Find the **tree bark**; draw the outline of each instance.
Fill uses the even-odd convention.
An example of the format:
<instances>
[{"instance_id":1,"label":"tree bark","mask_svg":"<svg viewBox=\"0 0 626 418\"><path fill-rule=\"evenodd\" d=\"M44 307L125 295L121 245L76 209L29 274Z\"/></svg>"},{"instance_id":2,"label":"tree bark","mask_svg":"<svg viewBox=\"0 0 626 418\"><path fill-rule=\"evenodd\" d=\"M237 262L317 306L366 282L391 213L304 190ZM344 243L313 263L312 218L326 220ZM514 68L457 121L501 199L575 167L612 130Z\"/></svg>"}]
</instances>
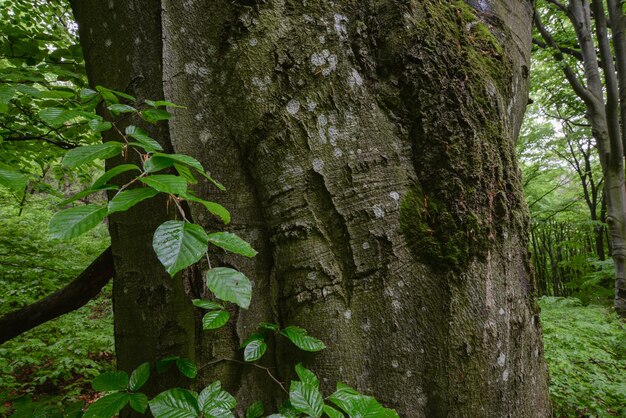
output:
<instances>
[{"instance_id":1,"label":"tree bark","mask_svg":"<svg viewBox=\"0 0 626 418\"><path fill-rule=\"evenodd\" d=\"M527 99L532 4L528 1L399 1L325 2L216 0L209 2L164 0L147 13L134 3L90 0L75 4L91 81L121 88L140 73L155 90L143 91L189 107L177 112L166 133L176 151L197 157L229 190L222 194L206 184L197 190L203 197L220 202L232 211L233 223L228 229L250 241L260 254L251 260L215 252L211 263L237 267L254 280L253 306L247 311L233 311L232 327L197 335L195 355L200 364L222 357L240 358L239 344L263 321L302 326L327 343L328 350L307 356L278 341L267 366L275 366L282 381L290 380L294 363L301 360L321 376L327 392L337 380L351 384L407 417L468 416L548 417L550 412L534 284L527 248L528 218L513 150ZM257 398L273 408L281 397L279 389L254 369L223 361L216 368L203 368L205 381L218 378L245 406ZM137 259L154 273L153 257L124 242L127 219L149 242L154 225L139 224L140 211L117 217L113 245L125 248L115 265L129 286L138 286ZM136 304L137 316L146 315L141 325L163 335L171 324L151 324L154 307L125 292L115 293L115 306ZM118 337L136 332L138 326L127 316L116 321ZM200 295L198 267L189 272L188 293ZM192 207L193 218L208 228L218 227L197 207ZM101 64L105 54L113 58L118 79L107 75L112 69ZM120 357L135 346L120 339L117 345ZM152 277L150 292L158 292L158 279L170 284L171 280ZM144 237L133 231L135 243Z\"/></svg>"}]
</instances>

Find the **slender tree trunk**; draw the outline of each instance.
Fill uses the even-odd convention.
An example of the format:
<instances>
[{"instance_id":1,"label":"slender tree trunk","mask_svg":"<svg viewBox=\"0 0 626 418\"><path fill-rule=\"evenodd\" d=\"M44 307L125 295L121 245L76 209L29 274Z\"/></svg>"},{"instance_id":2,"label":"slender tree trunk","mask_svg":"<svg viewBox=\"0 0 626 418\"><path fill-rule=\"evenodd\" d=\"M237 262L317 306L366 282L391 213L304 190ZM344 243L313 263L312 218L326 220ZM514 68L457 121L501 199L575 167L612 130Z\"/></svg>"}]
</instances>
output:
<instances>
[{"instance_id":1,"label":"slender tree trunk","mask_svg":"<svg viewBox=\"0 0 626 418\"><path fill-rule=\"evenodd\" d=\"M171 139L174 150L196 156L230 191L221 194L205 184L197 192L232 209L234 223L228 227L251 242L260 254L253 260L215 253L212 263L237 267L254 280L254 303L249 311L233 311L232 327L196 337L196 359L201 363L224 357L239 358L238 346L261 320L305 327L328 344L328 349L314 356L296 353L279 342L267 364L277 366L280 379L288 381L295 362L302 360L323 378L325 390L341 380L373 395L405 417L482 416L548 417L550 412L534 284L527 249L528 218L513 150L527 98L532 3L524 0L458 1L377 1L345 2L268 0L264 2L222 0L151 3L147 12L138 3L90 0L75 4L91 80L122 88L141 73L141 96L152 94L187 106L160 136ZM281 393L253 369L222 361L217 368L206 367L203 380L218 379L246 405L257 397L274 406ZM142 215L138 211L117 217L112 242L127 251L117 254L118 273L132 290L142 278L132 278L141 241L135 232L132 246L124 223L129 222L149 240L151 224L134 223ZM118 338L145 326L150 334L186 344L191 333L168 334L171 323L150 323L153 307L135 294L116 292L115 306L134 305L146 318L138 325L127 315L116 321ZM157 281L179 286L155 272L154 257L145 253L143 262L153 275L146 293L160 292ZM216 226L198 207L191 207L195 219L210 228ZM137 346L127 339L118 339L119 356ZM192 279L187 291L197 295L202 289ZM102 65L109 54L116 67ZM129 367L137 358L119 363Z\"/></svg>"}]
</instances>

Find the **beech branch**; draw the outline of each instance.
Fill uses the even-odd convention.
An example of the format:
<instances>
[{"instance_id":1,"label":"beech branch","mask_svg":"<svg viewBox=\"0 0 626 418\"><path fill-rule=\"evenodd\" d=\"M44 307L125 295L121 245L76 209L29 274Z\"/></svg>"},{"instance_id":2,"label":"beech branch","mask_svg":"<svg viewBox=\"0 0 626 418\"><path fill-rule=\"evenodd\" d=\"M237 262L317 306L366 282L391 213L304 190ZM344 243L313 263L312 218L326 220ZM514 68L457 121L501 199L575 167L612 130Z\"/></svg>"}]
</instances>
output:
<instances>
[{"instance_id":1,"label":"beech branch","mask_svg":"<svg viewBox=\"0 0 626 418\"><path fill-rule=\"evenodd\" d=\"M113 258L110 246L99 256L73 281L65 287L42 299L21 309L8 313L0 318L0 344L5 342L35 327L81 307L98 295L103 287L107 284L114 274Z\"/></svg>"}]
</instances>

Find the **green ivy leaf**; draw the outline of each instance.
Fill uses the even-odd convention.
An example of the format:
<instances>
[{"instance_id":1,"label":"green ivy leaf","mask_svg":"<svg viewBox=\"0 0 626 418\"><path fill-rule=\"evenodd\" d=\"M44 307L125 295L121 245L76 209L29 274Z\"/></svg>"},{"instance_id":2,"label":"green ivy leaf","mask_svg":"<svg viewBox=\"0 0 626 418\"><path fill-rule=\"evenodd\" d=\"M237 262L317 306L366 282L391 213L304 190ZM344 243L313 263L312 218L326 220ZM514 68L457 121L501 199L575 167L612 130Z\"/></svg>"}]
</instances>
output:
<instances>
[{"instance_id":1,"label":"green ivy leaf","mask_svg":"<svg viewBox=\"0 0 626 418\"><path fill-rule=\"evenodd\" d=\"M195 396L188 390L178 388L174 388L163 392L158 395L153 399L149 403L150 410L155 418L192 418L200 416L200 410Z\"/></svg>"},{"instance_id":2,"label":"green ivy leaf","mask_svg":"<svg viewBox=\"0 0 626 418\"><path fill-rule=\"evenodd\" d=\"M302 350L311 352L315 352L320 351L326 348L325 344L320 340L308 335L308 333L305 329L295 326L289 326L281 331L281 334L288 338L292 343Z\"/></svg>"},{"instance_id":3,"label":"green ivy leaf","mask_svg":"<svg viewBox=\"0 0 626 418\"><path fill-rule=\"evenodd\" d=\"M163 150L162 146L155 140L148 135L145 131L133 125L129 125L125 130L125 134L136 140L143 146L143 148L150 152Z\"/></svg>"},{"instance_id":4,"label":"green ivy leaf","mask_svg":"<svg viewBox=\"0 0 626 418\"><path fill-rule=\"evenodd\" d=\"M208 239L210 243L233 253L239 254L248 257L254 257L257 253L248 243L235 234L228 232L216 232L208 235Z\"/></svg>"},{"instance_id":5,"label":"green ivy leaf","mask_svg":"<svg viewBox=\"0 0 626 418\"><path fill-rule=\"evenodd\" d=\"M206 274L206 281L208 289L219 299L232 302L245 309L249 308L252 292L252 286L250 280L240 272L231 268L221 267L209 270Z\"/></svg>"},{"instance_id":6,"label":"green ivy leaf","mask_svg":"<svg viewBox=\"0 0 626 418\"><path fill-rule=\"evenodd\" d=\"M49 225L49 234L52 239L68 239L76 237L92 229L102 222L107 215L107 206L89 204L91 205L76 206L56 213L51 219Z\"/></svg>"},{"instance_id":7,"label":"green ivy leaf","mask_svg":"<svg viewBox=\"0 0 626 418\"><path fill-rule=\"evenodd\" d=\"M295 367L296 372L301 381L306 384L319 387L319 381L317 377L314 373L302 366L299 362Z\"/></svg>"},{"instance_id":8,"label":"green ivy leaf","mask_svg":"<svg viewBox=\"0 0 626 418\"><path fill-rule=\"evenodd\" d=\"M361 394L355 390L342 383L338 383L336 392L332 394L329 398L332 402L345 412L351 417L376 418L400 418L394 410L385 408L377 402L375 398Z\"/></svg>"},{"instance_id":9,"label":"green ivy leaf","mask_svg":"<svg viewBox=\"0 0 626 418\"><path fill-rule=\"evenodd\" d=\"M119 154L123 148L123 144L119 142L111 141L106 143L79 147L69 150L63 159L62 163L67 168L74 168L78 166L92 161L98 159L107 159Z\"/></svg>"},{"instance_id":10,"label":"green ivy leaf","mask_svg":"<svg viewBox=\"0 0 626 418\"><path fill-rule=\"evenodd\" d=\"M263 405L261 401L256 401L247 408L245 414L245 418L262 418L264 414L264 409Z\"/></svg>"},{"instance_id":11,"label":"green ivy leaf","mask_svg":"<svg viewBox=\"0 0 626 418\"><path fill-rule=\"evenodd\" d=\"M223 308L225 307L220 304L211 301L196 299L195 298L192 302L194 306L209 310L220 310L225 309Z\"/></svg>"},{"instance_id":12,"label":"green ivy leaf","mask_svg":"<svg viewBox=\"0 0 626 418\"><path fill-rule=\"evenodd\" d=\"M137 189L125 190L115 195L108 203L108 213L111 214L116 212L125 211L142 201L148 199L157 195L159 192L151 188L135 188Z\"/></svg>"},{"instance_id":13,"label":"green ivy leaf","mask_svg":"<svg viewBox=\"0 0 626 418\"><path fill-rule=\"evenodd\" d=\"M218 311L212 311L205 314L202 320L203 328L204 330L215 329L219 328L223 326L227 323L230 318L229 312L224 310L220 310Z\"/></svg>"},{"instance_id":14,"label":"green ivy leaf","mask_svg":"<svg viewBox=\"0 0 626 418\"><path fill-rule=\"evenodd\" d=\"M136 411L142 414L144 414L148 407L149 402L148 398L145 394L141 393L131 393L129 401L130 406Z\"/></svg>"},{"instance_id":15,"label":"green ivy leaf","mask_svg":"<svg viewBox=\"0 0 626 418\"><path fill-rule=\"evenodd\" d=\"M289 399L292 406L299 411L313 417L318 418L322 416L324 403L323 398L317 386L308 385L302 382L292 380L289 393Z\"/></svg>"},{"instance_id":16,"label":"green ivy leaf","mask_svg":"<svg viewBox=\"0 0 626 418\"><path fill-rule=\"evenodd\" d=\"M160 192L171 194L180 195L185 193L187 189L187 181L182 177L173 175L161 174L153 175L139 179L141 182Z\"/></svg>"},{"instance_id":17,"label":"green ivy leaf","mask_svg":"<svg viewBox=\"0 0 626 418\"><path fill-rule=\"evenodd\" d=\"M265 353L267 349L267 345L264 340L260 339L256 339L251 341L245 346L244 353L244 360L248 362L253 362L259 360Z\"/></svg>"},{"instance_id":18,"label":"green ivy leaf","mask_svg":"<svg viewBox=\"0 0 626 418\"><path fill-rule=\"evenodd\" d=\"M90 405L83 416L83 418L110 418L116 415L128 402L130 398L130 394L123 392L118 392L107 395Z\"/></svg>"},{"instance_id":19,"label":"green ivy leaf","mask_svg":"<svg viewBox=\"0 0 626 418\"><path fill-rule=\"evenodd\" d=\"M99 188L107 183L111 179L117 176L122 173L133 170L142 171L137 165L131 164L123 164L115 167L107 171L101 176L95 180L91 187L93 189Z\"/></svg>"},{"instance_id":20,"label":"green ivy leaf","mask_svg":"<svg viewBox=\"0 0 626 418\"><path fill-rule=\"evenodd\" d=\"M175 363L180 372L185 376L192 379L196 377L197 373L197 367L195 363L188 359L184 358L177 358Z\"/></svg>"},{"instance_id":21,"label":"green ivy leaf","mask_svg":"<svg viewBox=\"0 0 626 418\"><path fill-rule=\"evenodd\" d=\"M121 390L125 390L128 388L129 380L128 374L124 371L115 371L113 372L106 372L101 374L94 379L92 383L92 386L95 391L101 392L106 391Z\"/></svg>"},{"instance_id":22,"label":"green ivy leaf","mask_svg":"<svg viewBox=\"0 0 626 418\"><path fill-rule=\"evenodd\" d=\"M133 391L139 390L147 381L150 375L150 365L147 361L138 366L131 374L129 382L129 389Z\"/></svg>"},{"instance_id":23,"label":"green ivy leaf","mask_svg":"<svg viewBox=\"0 0 626 418\"><path fill-rule=\"evenodd\" d=\"M206 233L203 228L198 225L180 221L173 220L166 222L159 226L155 232L153 240L153 247L160 261L172 277L178 272L195 263L206 253L208 245L208 238Z\"/></svg>"}]
</instances>

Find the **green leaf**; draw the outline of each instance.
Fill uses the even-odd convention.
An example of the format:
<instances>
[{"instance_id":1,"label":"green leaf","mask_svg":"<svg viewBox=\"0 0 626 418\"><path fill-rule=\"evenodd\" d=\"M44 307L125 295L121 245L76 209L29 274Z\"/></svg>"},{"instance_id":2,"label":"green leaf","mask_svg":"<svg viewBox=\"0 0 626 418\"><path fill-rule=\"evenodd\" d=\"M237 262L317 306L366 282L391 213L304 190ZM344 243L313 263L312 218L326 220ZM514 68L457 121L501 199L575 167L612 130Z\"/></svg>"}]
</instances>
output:
<instances>
[{"instance_id":1,"label":"green leaf","mask_svg":"<svg viewBox=\"0 0 626 418\"><path fill-rule=\"evenodd\" d=\"M308 335L308 333L305 329L295 326L289 326L281 331L281 334L288 338L292 343L302 350L311 352L315 352L320 351L326 347L324 343L318 339Z\"/></svg>"},{"instance_id":2,"label":"green leaf","mask_svg":"<svg viewBox=\"0 0 626 418\"><path fill-rule=\"evenodd\" d=\"M192 379L196 377L197 373L197 367L195 363L188 359L184 358L177 358L175 362L177 367L182 374L187 377Z\"/></svg>"},{"instance_id":3,"label":"green leaf","mask_svg":"<svg viewBox=\"0 0 626 418\"><path fill-rule=\"evenodd\" d=\"M150 375L150 365L147 361L138 366L132 373L130 377L129 384L129 389L133 391L139 390L147 381Z\"/></svg>"},{"instance_id":4,"label":"green leaf","mask_svg":"<svg viewBox=\"0 0 626 418\"><path fill-rule=\"evenodd\" d=\"M108 190L115 190L119 187L112 185L107 185L97 188L90 188L83 191L77 193L69 198L62 201L57 204L57 206L64 206L75 201L86 197L92 194Z\"/></svg>"},{"instance_id":5,"label":"green leaf","mask_svg":"<svg viewBox=\"0 0 626 418\"><path fill-rule=\"evenodd\" d=\"M154 156L171 160L175 162L181 163L191 167L203 173L204 169L200 162L190 156L181 154L172 154L158 153L154 153Z\"/></svg>"},{"instance_id":6,"label":"green leaf","mask_svg":"<svg viewBox=\"0 0 626 418\"><path fill-rule=\"evenodd\" d=\"M155 418L193 418L200 416L200 410L195 396L188 390L178 388L174 388L161 393L149 402L150 410Z\"/></svg>"},{"instance_id":7,"label":"green leaf","mask_svg":"<svg viewBox=\"0 0 626 418\"><path fill-rule=\"evenodd\" d=\"M155 140L149 136L146 132L139 128L133 125L126 127L125 134L136 140L149 152L156 151L162 151L163 149L161 145Z\"/></svg>"},{"instance_id":8,"label":"green leaf","mask_svg":"<svg viewBox=\"0 0 626 418\"><path fill-rule=\"evenodd\" d=\"M236 401L232 395L222 389L220 381L216 381L201 391L198 397L198 402L201 410L209 417L232 417L231 409L235 408L236 404Z\"/></svg>"},{"instance_id":9,"label":"green leaf","mask_svg":"<svg viewBox=\"0 0 626 418\"><path fill-rule=\"evenodd\" d=\"M319 381L317 377L314 373L302 366L299 362L295 367L296 372L301 381L306 384L315 386L319 387Z\"/></svg>"},{"instance_id":10,"label":"green leaf","mask_svg":"<svg viewBox=\"0 0 626 418\"><path fill-rule=\"evenodd\" d=\"M206 253L208 245L208 238L206 233L203 228L198 225L186 222L173 220L174 221L168 221L159 226L155 232L153 240L153 246L158 258L164 266L169 274L173 276L178 272L195 263Z\"/></svg>"},{"instance_id":11,"label":"green leaf","mask_svg":"<svg viewBox=\"0 0 626 418\"><path fill-rule=\"evenodd\" d=\"M11 86L7 85L0 85L0 104L8 104L13 97L15 93L15 88Z\"/></svg>"},{"instance_id":12,"label":"green leaf","mask_svg":"<svg viewBox=\"0 0 626 418\"><path fill-rule=\"evenodd\" d=\"M220 310L225 309L223 308L225 307L220 304L211 301L196 299L195 298L192 302L194 306L209 310Z\"/></svg>"},{"instance_id":13,"label":"green leaf","mask_svg":"<svg viewBox=\"0 0 626 418\"><path fill-rule=\"evenodd\" d=\"M400 418L394 410L385 408L378 403L375 398L361 394L349 387L341 383L338 383L336 392L332 394L329 398L332 402L345 412L351 417L374 418Z\"/></svg>"},{"instance_id":14,"label":"green leaf","mask_svg":"<svg viewBox=\"0 0 626 418\"><path fill-rule=\"evenodd\" d=\"M231 216L228 210L221 205L215 202L207 201L192 195L189 192L182 196L186 200L202 204L212 214L218 217L224 224L228 224L231 220Z\"/></svg>"},{"instance_id":15,"label":"green leaf","mask_svg":"<svg viewBox=\"0 0 626 418\"><path fill-rule=\"evenodd\" d=\"M80 116L81 115L78 111L74 110L69 110L60 108L52 107L46 107L39 112L39 116L43 122L53 127L57 128L61 126L67 122Z\"/></svg>"},{"instance_id":16,"label":"green leaf","mask_svg":"<svg viewBox=\"0 0 626 418\"><path fill-rule=\"evenodd\" d=\"M23 191L28 183L28 177L16 170L14 170L9 167L4 168L4 166L0 168L0 186L2 186L18 192Z\"/></svg>"},{"instance_id":17,"label":"green leaf","mask_svg":"<svg viewBox=\"0 0 626 418\"><path fill-rule=\"evenodd\" d=\"M261 329L263 329L274 332L279 330L280 329L279 325L272 323L262 322L258 324L258 328Z\"/></svg>"},{"instance_id":18,"label":"green leaf","mask_svg":"<svg viewBox=\"0 0 626 418\"><path fill-rule=\"evenodd\" d=\"M245 346L244 353L244 361L251 362L259 360L265 353L267 349L267 344L262 339L257 339L250 342Z\"/></svg>"},{"instance_id":19,"label":"green leaf","mask_svg":"<svg viewBox=\"0 0 626 418\"><path fill-rule=\"evenodd\" d=\"M297 381L292 381L291 384L289 394L289 399L292 406L299 411L315 418L322 417L324 403L323 402L323 398L317 386L310 385Z\"/></svg>"},{"instance_id":20,"label":"green leaf","mask_svg":"<svg viewBox=\"0 0 626 418\"><path fill-rule=\"evenodd\" d=\"M163 174L158 174L139 179L140 181L156 190L160 192L171 194L180 195L185 193L187 189L187 183L185 179L179 176Z\"/></svg>"},{"instance_id":21,"label":"green leaf","mask_svg":"<svg viewBox=\"0 0 626 418\"><path fill-rule=\"evenodd\" d=\"M232 302L245 309L249 307L252 291L252 286L250 280L240 272L231 268L219 267L207 271L206 276L206 281L208 289L219 299Z\"/></svg>"},{"instance_id":22,"label":"green leaf","mask_svg":"<svg viewBox=\"0 0 626 418\"><path fill-rule=\"evenodd\" d=\"M174 103L167 101L158 101L146 100L146 104L152 107L160 107L167 106L175 108L187 109L186 108L185 106L178 105Z\"/></svg>"},{"instance_id":23,"label":"green leaf","mask_svg":"<svg viewBox=\"0 0 626 418\"><path fill-rule=\"evenodd\" d=\"M85 146L75 148L68 151L63 159L63 165L68 168L74 168L78 166L92 161L98 159L107 159L119 154L123 148L123 143L112 141L107 143Z\"/></svg>"},{"instance_id":24,"label":"green leaf","mask_svg":"<svg viewBox=\"0 0 626 418\"><path fill-rule=\"evenodd\" d=\"M186 179L188 183L192 184L196 184L199 182L198 181L193 174L191 170L188 166L174 162L173 165L177 171L180 176Z\"/></svg>"},{"instance_id":25,"label":"green leaf","mask_svg":"<svg viewBox=\"0 0 626 418\"><path fill-rule=\"evenodd\" d=\"M135 188L137 189L125 190L115 195L108 203L108 213L111 214L117 212L124 211L144 200L148 199L157 195L159 192L151 188Z\"/></svg>"},{"instance_id":26,"label":"green leaf","mask_svg":"<svg viewBox=\"0 0 626 418\"><path fill-rule=\"evenodd\" d=\"M103 221L107 214L107 210L106 206L89 204L89 205L78 206L61 211L54 214L49 223L49 233L51 238L56 239L68 239L76 237L94 228Z\"/></svg>"},{"instance_id":27,"label":"green leaf","mask_svg":"<svg viewBox=\"0 0 626 418\"><path fill-rule=\"evenodd\" d=\"M136 411L142 414L144 414L148 407L149 402L148 398L145 394L141 393L131 393L129 401L130 406Z\"/></svg>"},{"instance_id":28,"label":"green leaf","mask_svg":"<svg viewBox=\"0 0 626 418\"><path fill-rule=\"evenodd\" d=\"M248 344L252 342L252 341L259 340L263 341L265 339L266 335L262 333L255 332L247 337L240 346L240 348L245 348Z\"/></svg>"},{"instance_id":29,"label":"green leaf","mask_svg":"<svg viewBox=\"0 0 626 418\"><path fill-rule=\"evenodd\" d=\"M233 233L225 232L216 232L208 235L208 239L210 243L233 253L239 254L248 257L254 257L257 253L248 243Z\"/></svg>"},{"instance_id":30,"label":"green leaf","mask_svg":"<svg viewBox=\"0 0 626 418\"><path fill-rule=\"evenodd\" d=\"M261 401L256 401L247 408L245 414L245 418L262 418L264 414L264 409L263 405Z\"/></svg>"},{"instance_id":31,"label":"green leaf","mask_svg":"<svg viewBox=\"0 0 626 418\"><path fill-rule=\"evenodd\" d=\"M105 184L111 179L122 173L133 170L142 171L137 165L131 164L123 164L115 167L107 171L101 176L96 180L94 182L91 187L93 189L99 188Z\"/></svg>"},{"instance_id":32,"label":"green leaf","mask_svg":"<svg viewBox=\"0 0 626 418\"><path fill-rule=\"evenodd\" d=\"M113 372L106 372L101 374L94 379L92 383L92 386L95 391L101 392L106 391L121 390L125 390L128 388L129 380L128 374L124 371L115 371Z\"/></svg>"},{"instance_id":33,"label":"green leaf","mask_svg":"<svg viewBox=\"0 0 626 418\"><path fill-rule=\"evenodd\" d=\"M96 96L97 96L97 92L91 89L85 88L84 88L80 90L79 95L80 99L84 101L89 100Z\"/></svg>"},{"instance_id":34,"label":"green leaf","mask_svg":"<svg viewBox=\"0 0 626 418\"><path fill-rule=\"evenodd\" d=\"M143 119L150 123L153 123L164 120L169 120L172 115L168 112L164 110L160 109L146 109L141 112Z\"/></svg>"},{"instance_id":35,"label":"green leaf","mask_svg":"<svg viewBox=\"0 0 626 418\"><path fill-rule=\"evenodd\" d=\"M97 132L101 132L106 131L112 128L112 123L108 122L107 121L103 122L97 119L93 119L88 122L89 127L92 131Z\"/></svg>"},{"instance_id":36,"label":"green leaf","mask_svg":"<svg viewBox=\"0 0 626 418\"><path fill-rule=\"evenodd\" d=\"M145 172L150 173L157 172L162 170L173 166L174 164L172 160L152 156L151 158L147 159L144 163L144 168Z\"/></svg>"},{"instance_id":37,"label":"green leaf","mask_svg":"<svg viewBox=\"0 0 626 418\"><path fill-rule=\"evenodd\" d=\"M111 418L120 412L129 401L130 395L124 392L119 392L107 395L90 405L83 416L83 418Z\"/></svg>"},{"instance_id":38,"label":"green leaf","mask_svg":"<svg viewBox=\"0 0 626 418\"><path fill-rule=\"evenodd\" d=\"M323 410L326 415L331 418L344 418L344 414L338 411L334 408L328 405L324 405Z\"/></svg>"},{"instance_id":39,"label":"green leaf","mask_svg":"<svg viewBox=\"0 0 626 418\"><path fill-rule=\"evenodd\" d=\"M170 366L176 362L176 360L180 358L179 356L169 356L159 360L156 365L157 373L162 373L166 371Z\"/></svg>"},{"instance_id":40,"label":"green leaf","mask_svg":"<svg viewBox=\"0 0 626 418\"><path fill-rule=\"evenodd\" d=\"M113 105L108 106L108 110L109 110L115 114L136 112L137 111L134 107L124 104L111 104Z\"/></svg>"},{"instance_id":41,"label":"green leaf","mask_svg":"<svg viewBox=\"0 0 626 418\"><path fill-rule=\"evenodd\" d=\"M222 310L217 311L212 311L205 314L202 320L203 328L204 330L215 329L219 328L223 326L229 321L230 315L228 311Z\"/></svg>"},{"instance_id":42,"label":"green leaf","mask_svg":"<svg viewBox=\"0 0 626 418\"><path fill-rule=\"evenodd\" d=\"M207 173L204 171L200 171L198 172L213 184L220 190L222 191L226 191L226 188L220 183L214 179Z\"/></svg>"}]
</instances>

